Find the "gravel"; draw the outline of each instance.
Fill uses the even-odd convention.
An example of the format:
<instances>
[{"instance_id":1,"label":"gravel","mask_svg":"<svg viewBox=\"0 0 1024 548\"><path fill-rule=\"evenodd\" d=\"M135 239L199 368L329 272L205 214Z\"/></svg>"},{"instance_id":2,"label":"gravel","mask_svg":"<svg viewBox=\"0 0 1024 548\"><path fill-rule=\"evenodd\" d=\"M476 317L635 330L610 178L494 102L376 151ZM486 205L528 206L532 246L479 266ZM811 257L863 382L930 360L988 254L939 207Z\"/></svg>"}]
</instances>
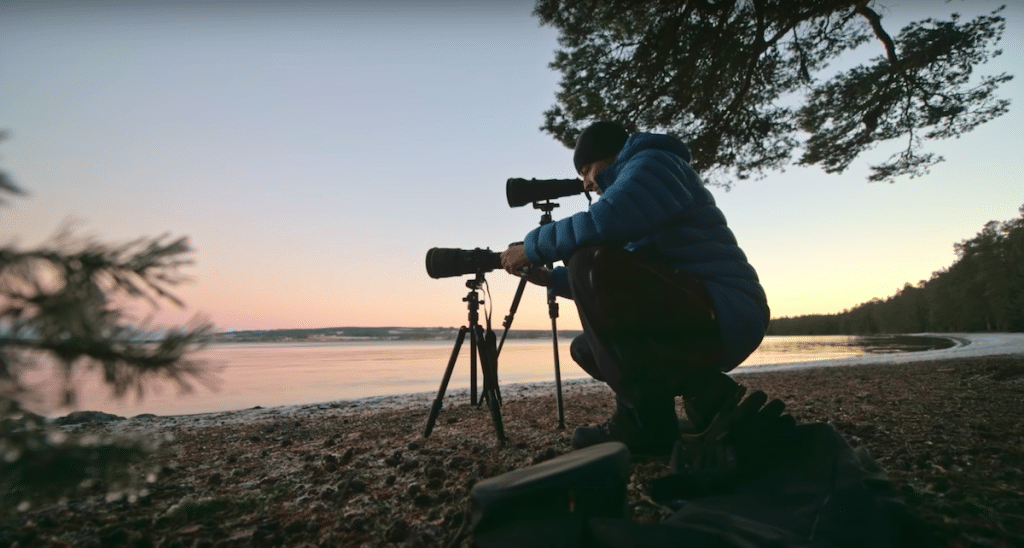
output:
<instances>
[{"instance_id":1,"label":"gravel","mask_svg":"<svg viewBox=\"0 0 1024 548\"><path fill-rule=\"evenodd\" d=\"M422 437L432 394L393 398L386 403L363 401L179 417L147 417L65 426L69 431L147 436L163 444L138 471L139 489L131 496L110 497L97 485L65 501L0 517L0 547L50 546L211 547L254 546L468 546L468 495L475 481L547 460L569 451L569 435L575 426L602 422L613 410L612 392L597 382L574 382L563 385L566 429L558 429L553 384L502 387L504 428L509 440L500 446L487 408L470 405L465 393L450 394L430 437ZM783 401L798 422L830 422L854 446L866 446L913 508L945 546L955 547L1024 547L1024 355L1006 355L901 363L883 363L746 373L736 379ZM630 508L636 521L658 521L668 514L646 495L649 480L669 473L665 459L631 462Z\"/></svg>"}]
</instances>

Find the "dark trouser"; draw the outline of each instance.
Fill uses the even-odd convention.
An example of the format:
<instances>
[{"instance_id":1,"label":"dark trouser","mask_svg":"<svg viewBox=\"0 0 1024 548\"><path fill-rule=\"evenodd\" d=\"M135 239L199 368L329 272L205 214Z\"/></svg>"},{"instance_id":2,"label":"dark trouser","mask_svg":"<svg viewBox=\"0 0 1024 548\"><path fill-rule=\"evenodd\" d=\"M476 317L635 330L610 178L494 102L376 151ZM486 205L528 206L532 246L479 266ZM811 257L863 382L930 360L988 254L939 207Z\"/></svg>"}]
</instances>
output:
<instances>
[{"instance_id":1,"label":"dark trouser","mask_svg":"<svg viewBox=\"0 0 1024 548\"><path fill-rule=\"evenodd\" d=\"M620 399L633 406L644 400L661 400L678 395L688 396L698 390L702 379L717 374L722 345L712 301L702 282L691 274L672 271L635 253L607 246L588 246L575 252L567 264L571 289L585 333L573 340L570 349L573 359L594 378L607 383Z\"/></svg>"}]
</instances>

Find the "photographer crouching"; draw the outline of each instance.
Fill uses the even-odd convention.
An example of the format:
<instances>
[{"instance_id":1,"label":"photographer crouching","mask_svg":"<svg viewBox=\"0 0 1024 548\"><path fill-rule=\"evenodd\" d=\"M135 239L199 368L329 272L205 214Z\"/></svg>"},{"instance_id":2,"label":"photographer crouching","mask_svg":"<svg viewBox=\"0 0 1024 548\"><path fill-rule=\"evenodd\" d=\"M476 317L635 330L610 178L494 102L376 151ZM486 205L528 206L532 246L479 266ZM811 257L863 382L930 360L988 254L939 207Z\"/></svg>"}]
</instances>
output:
<instances>
[{"instance_id":1,"label":"photographer crouching","mask_svg":"<svg viewBox=\"0 0 1024 548\"><path fill-rule=\"evenodd\" d=\"M563 261L565 265L552 270L530 269L526 278L576 302L584 333L571 342L571 356L588 374L610 385L616 396L616 412L602 425L576 428L570 442L575 449L610 441L624 442L634 455L668 456L680 434L674 398L681 395L688 420L702 432L717 413L730 411L742 397L745 389L725 373L740 364L762 342L770 315L764 290L713 199L689 164L690 150L674 136L648 133L629 134L614 122L596 122L581 133L574 154L574 164L587 190L601 195L587 210L537 228L501 254L501 267L517 276L525 267Z\"/></svg>"}]
</instances>

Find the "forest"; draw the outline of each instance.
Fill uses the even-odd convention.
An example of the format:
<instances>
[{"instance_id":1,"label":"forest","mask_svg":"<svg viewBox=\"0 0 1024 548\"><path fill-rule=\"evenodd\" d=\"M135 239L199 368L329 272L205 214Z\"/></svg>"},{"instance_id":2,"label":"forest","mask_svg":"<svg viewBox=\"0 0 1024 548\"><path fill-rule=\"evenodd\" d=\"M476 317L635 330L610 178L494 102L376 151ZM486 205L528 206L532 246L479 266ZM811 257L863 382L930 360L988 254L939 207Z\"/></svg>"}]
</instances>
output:
<instances>
[{"instance_id":1,"label":"forest","mask_svg":"<svg viewBox=\"0 0 1024 548\"><path fill-rule=\"evenodd\" d=\"M974 237L953 245L957 258L951 266L933 273L930 279L912 285L908 283L895 294L884 300L877 298L836 314L776 318L771 320L768 335L827 335L836 334L859 335L934 332L1024 332L1024 205L1021 205L1019 218L1003 222L991 221Z\"/></svg>"}]
</instances>

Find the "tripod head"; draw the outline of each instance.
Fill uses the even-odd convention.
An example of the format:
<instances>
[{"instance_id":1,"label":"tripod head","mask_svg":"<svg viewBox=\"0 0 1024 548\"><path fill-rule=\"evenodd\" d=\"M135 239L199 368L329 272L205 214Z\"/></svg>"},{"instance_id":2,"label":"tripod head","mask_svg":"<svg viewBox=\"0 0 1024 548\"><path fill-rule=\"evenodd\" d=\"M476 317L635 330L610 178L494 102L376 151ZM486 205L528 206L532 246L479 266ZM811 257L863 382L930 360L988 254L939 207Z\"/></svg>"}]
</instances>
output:
<instances>
[{"instance_id":1,"label":"tripod head","mask_svg":"<svg viewBox=\"0 0 1024 548\"><path fill-rule=\"evenodd\" d=\"M471 289L473 293L477 291L486 283L485 276L485 271L478 271L475 276L475 278L470 279L465 282L466 287Z\"/></svg>"},{"instance_id":2,"label":"tripod head","mask_svg":"<svg viewBox=\"0 0 1024 548\"><path fill-rule=\"evenodd\" d=\"M559 207L559 204L552 202L549 199L542 202L533 202L532 207L542 211L542 215L540 225L548 224L552 222L552 217L551 213L554 208Z\"/></svg>"},{"instance_id":3,"label":"tripod head","mask_svg":"<svg viewBox=\"0 0 1024 548\"><path fill-rule=\"evenodd\" d=\"M479 291L486 283L484 271L479 270L474 277L465 282L466 287L471 291L461 300L467 303L468 313L468 319L471 327L477 325L479 321L479 314L478 312L480 305L485 303L480 297ZM488 331L491 325L491 320L489 312L485 308L485 320Z\"/></svg>"}]
</instances>

